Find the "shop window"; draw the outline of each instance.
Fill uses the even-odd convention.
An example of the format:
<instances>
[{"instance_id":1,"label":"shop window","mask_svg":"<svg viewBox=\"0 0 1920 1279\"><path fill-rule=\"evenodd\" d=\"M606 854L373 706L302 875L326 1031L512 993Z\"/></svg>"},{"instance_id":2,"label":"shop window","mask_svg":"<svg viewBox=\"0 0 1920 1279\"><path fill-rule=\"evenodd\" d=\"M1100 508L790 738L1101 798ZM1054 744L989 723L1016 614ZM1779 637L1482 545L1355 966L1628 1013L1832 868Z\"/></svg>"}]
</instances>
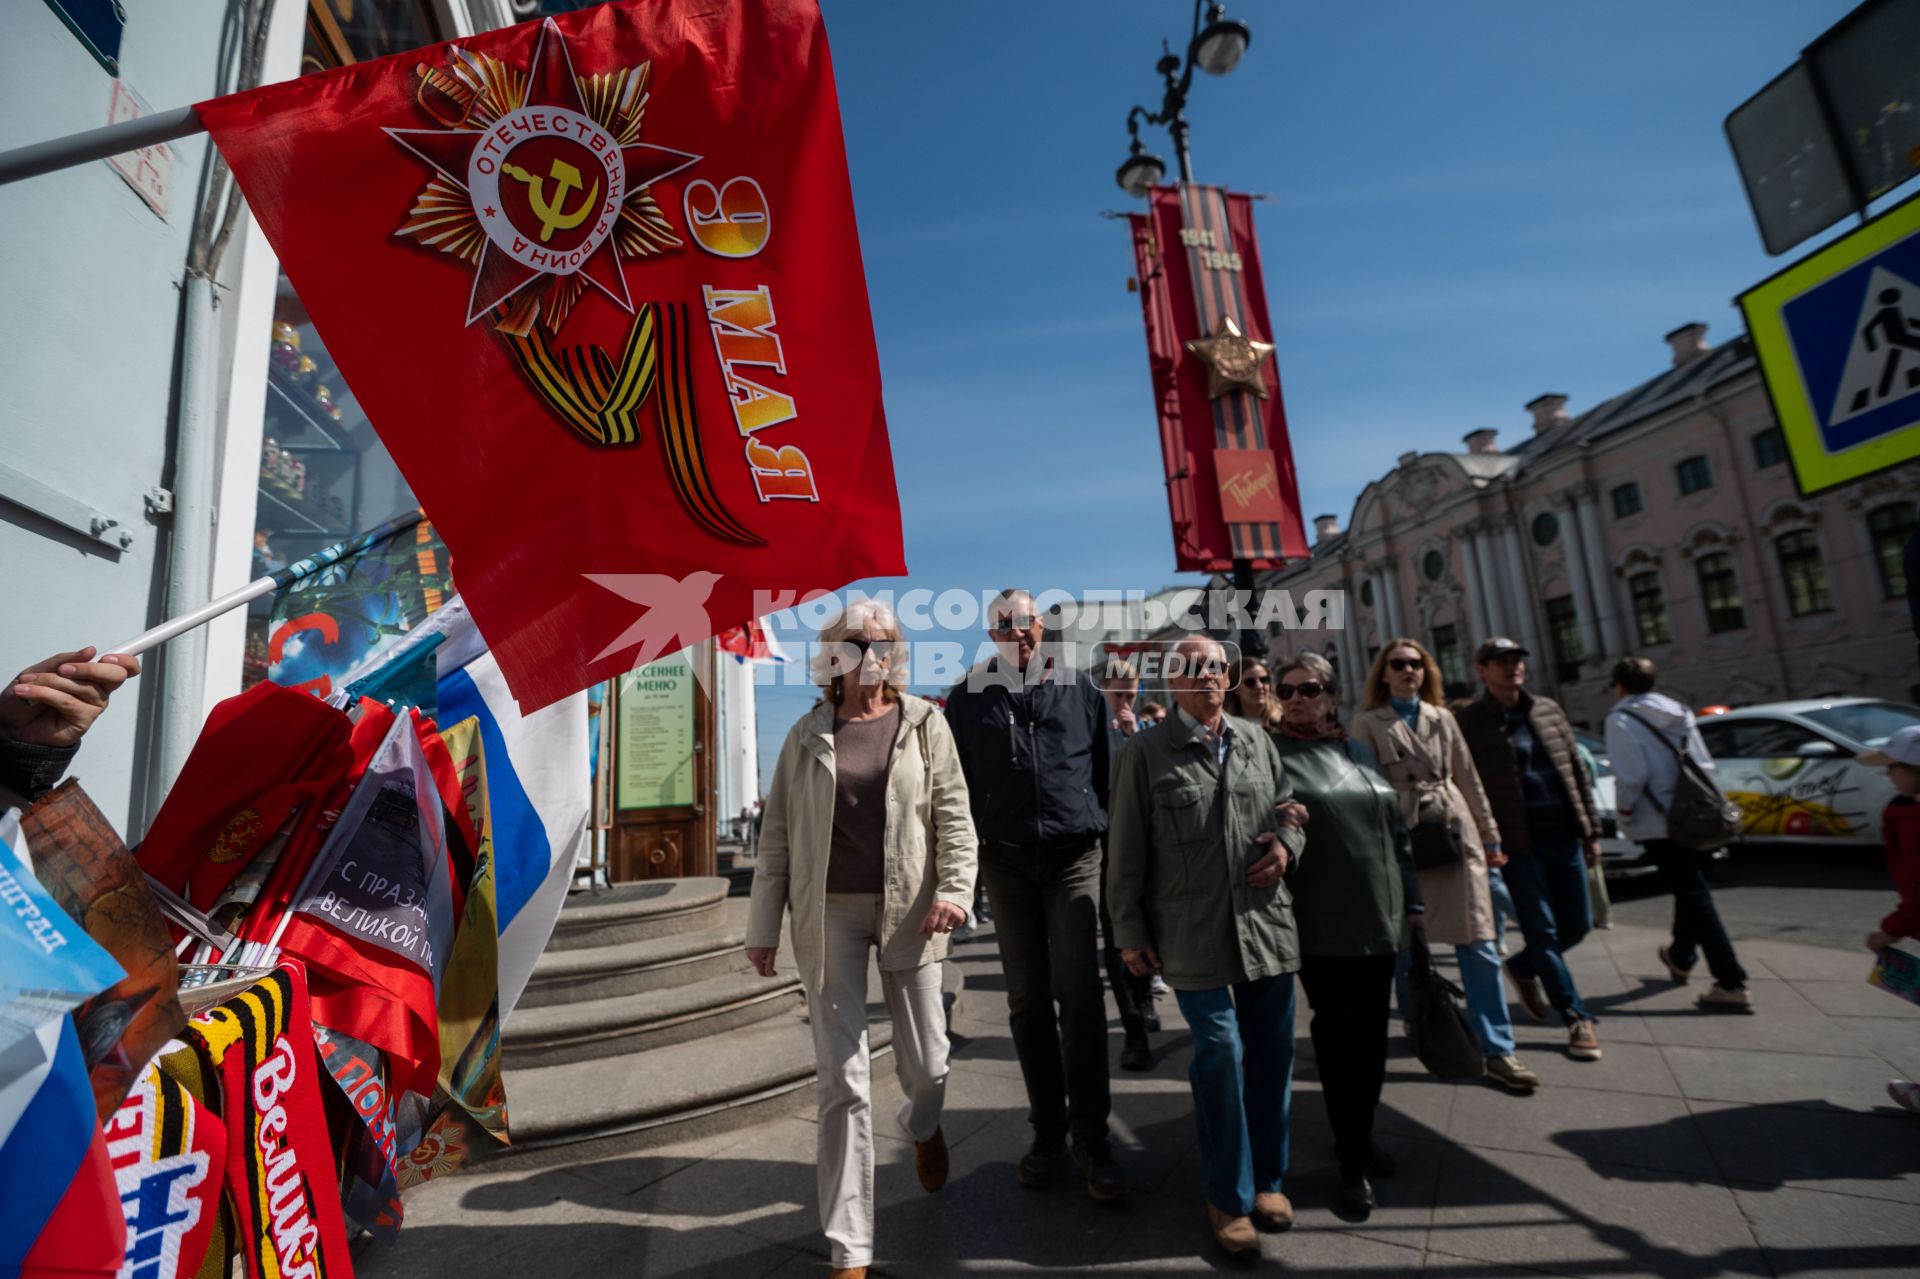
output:
<instances>
[{"instance_id":1,"label":"shop window","mask_svg":"<svg viewBox=\"0 0 1920 1279\"><path fill-rule=\"evenodd\" d=\"M1612 507L1616 518L1623 518L1641 513L1644 508L1641 491L1638 483L1630 482L1614 487L1611 492Z\"/></svg>"},{"instance_id":2,"label":"shop window","mask_svg":"<svg viewBox=\"0 0 1920 1279\"><path fill-rule=\"evenodd\" d=\"M1629 579L1629 588L1639 645L1644 648L1672 642L1671 625L1658 573L1648 571L1632 575Z\"/></svg>"},{"instance_id":3,"label":"shop window","mask_svg":"<svg viewBox=\"0 0 1920 1279\"><path fill-rule=\"evenodd\" d=\"M1716 634L1742 629L1746 625L1737 576L1731 556L1723 551L1701 556L1695 566L1709 632Z\"/></svg>"},{"instance_id":4,"label":"shop window","mask_svg":"<svg viewBox=\"0 0 1920 1279\"><path fill-rule=\"evenodd\" d=\"M1885 599L1903 599L1909 588L1904 562L1904 547L1916 529L1916 503L1902 501L1881 506L1868 514L1867 525L1873 553Z\"/></svg>"},{"instance_id":5,"label":"shop window","mask_svg":"<svg viewBox=\"0 0 1920 1279\"><path fill-rule=\"evenodd\" d=\"M1572 596L1558 596L1544 601L1557 678L1563 682L1570 682L1576 679L1585 654L1579 631L1577 611Z\"/></svg>"},{"instance_id":6,"label":"shop window","mask_svg":"<svg viewBox=\"0 0 1920 1279\"><path fill-rule=\"evenodd\" d=\"M1704 455L1695 455L1680 462L1675 469L1679 493L1683 496L1702 491L1713 486L1713 481L1710 463Z\"/></svg>"},{"instance_id":7,"label":"shop window","mask_svg":"<svg viewBox=\"0 0 1920 1279\"><path fill-rule=\"evenodd\" d=\"M1783 433L1778 427L1772 427L1758 433L1751 438L1756 468L1763 470L1784 462L1787 456Z\"/></svg>"},{"instance_id":8,"label":"shop window","mask_svg":"<svg viewBox=\"0 0 1920 1279\"><path fill-rule=\"evenodd\" d=\"M1776 538L1775 546L1782 574L1786 584L1790 614L1797 617L1831 611L1832 603L1827 574L1817 541L1813 533L1806 530L1798 530Z\"/></svg>"},{"instance_id":9,"label":"shop window","mask_svg":"<svg viewBox=\"0 0 1920 1279\"><path fill-rule=\"evenodd\" d=\"M251 574L260 577L417 506L415 497L357 403L285 275L280 277L271 332L257 339L271 342ZM302 73L323 71L429 45L445 38L427 0L310 0L307 13ZM242 684L252 686L268 674L272 595L250 604Z\"/></svg>"}]
</instances>

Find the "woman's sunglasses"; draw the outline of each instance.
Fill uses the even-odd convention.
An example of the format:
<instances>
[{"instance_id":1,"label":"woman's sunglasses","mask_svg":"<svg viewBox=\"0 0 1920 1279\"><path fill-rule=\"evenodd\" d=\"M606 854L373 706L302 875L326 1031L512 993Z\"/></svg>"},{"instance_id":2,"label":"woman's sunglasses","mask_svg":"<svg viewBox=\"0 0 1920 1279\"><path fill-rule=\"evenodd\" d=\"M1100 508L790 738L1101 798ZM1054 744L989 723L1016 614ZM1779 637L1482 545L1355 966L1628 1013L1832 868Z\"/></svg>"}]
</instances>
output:
<instances>
[{"instance_id":1,"label":"woman's sunglasses","mask_svg":"<svg viewBox=\"0 0 1920 1279\"><path fill-rule=\"evenodd\" d=\"M1275 696L1282 701L1289 700L1296 695L1305 698L1317 697L1325 691L1323 685L1318 682L1309 681L1296 684L1280 683L1275 688Z\"/></svg>"},{"instance_id":2,"label":"woman's sunglasses","mask_svg":"<svg viewBox=\"0 0 1920 1279\"><path fill-rule=\"evenodd\" d=\"M878 651L873 654L880 661L889 661L893 655L892 647L895 641L884 639L876 640L863 637L848 638L845 643L856 651L863 661L873 649Z\"/></svg>"},{"instance_id":3,"label":"woman's sunglasses","mask_svg":"<svg viewBox=\"0 0 1920 1279\"><path fill-rule=\"evenodd\" d=\"M1392 658L1388 661L1388 665L1393 671L1400 672L1424 669L1425 663L1419 659Z\"/></svg>"},{"instance_id":4,"label":"woman's sunglasses","mask_svg":"<svg viewBox=\"0 0 1920 1279\"><path fill-rule=\"evenodd\" d=\"M1243 686L1269 686L1273 684L1271 677L1266 675L1246 675L1240 681Z\"/></svg>"}]
</instances>

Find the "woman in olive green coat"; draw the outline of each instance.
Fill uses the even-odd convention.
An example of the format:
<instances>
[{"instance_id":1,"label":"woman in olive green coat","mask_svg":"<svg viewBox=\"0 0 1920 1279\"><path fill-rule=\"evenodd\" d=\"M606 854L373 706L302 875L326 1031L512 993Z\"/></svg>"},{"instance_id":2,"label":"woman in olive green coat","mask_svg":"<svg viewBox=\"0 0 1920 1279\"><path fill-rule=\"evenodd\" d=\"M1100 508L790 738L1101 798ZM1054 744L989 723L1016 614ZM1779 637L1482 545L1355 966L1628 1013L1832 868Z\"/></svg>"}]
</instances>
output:
<instances>
[{"instance_id":1,"label":"woman in olive green coat","mask_svg":"<svg viewBox=\"0 0 1920 1279\"><path fill-rule=\"evenodd\" d=\"M1313 1010L1311 1036L1341 1172L1341 1201L1349 1211L1365 1215L1376 1205L1369 1175L1390 1176L1392 1163L1372 1142L1373 1119L1384 1081L1393 975L1406 928L1423 926L1420 890L1395 790L1378 771L1376 758L1365 744L1348 740L1337 719L1338 702L1332 666L1317 654L1303 653L1279 665L1275 686L1280 712L1273 737L1299 801L1307 806L1306 846L1291 880L1301 952L1300 978Z\"/></svg>"}]
</instances>

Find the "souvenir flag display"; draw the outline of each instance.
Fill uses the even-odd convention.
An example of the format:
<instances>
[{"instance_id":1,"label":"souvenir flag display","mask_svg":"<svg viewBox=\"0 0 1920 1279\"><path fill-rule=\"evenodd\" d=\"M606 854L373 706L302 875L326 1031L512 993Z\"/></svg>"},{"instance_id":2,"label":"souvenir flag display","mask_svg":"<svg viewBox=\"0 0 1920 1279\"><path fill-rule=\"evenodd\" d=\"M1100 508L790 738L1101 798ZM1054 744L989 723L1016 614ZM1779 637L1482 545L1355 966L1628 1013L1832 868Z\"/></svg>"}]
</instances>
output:
<instances>
[{"instance_id":1,"label":"souvenir flag display","mask_svg":"<svg viewBox=\"0 0 1920 1279\"><path fill-rule=\"evenodd\" d=\"M64 1013L127 976L122 966L55 902L11 845L0 839L0 1062L9 1048L34 1034L39 1026Z\"/></svg>"},{"instance_id":2,"label":"souvenir flag display","mask_svg":"<svg viewBox=\"0 0 1920 1279\"><path fill-rule=\"evenodd\" d=\"M284 960L252 986L190 1021L183 1035L196 1048L219 1087L226 1138L223 1178L236 1229L229 1244L243 1258L247 1279L350 1279L352 1268L345 1241L340 1197L321 1098L304 973L299 963ZM208 1256L217 1276L231 1273L227 1256Z\"/></svg>"},{"instance_id":3,"label":"souvenir flag display","mask_svg":"<svg viewBox=\"0 0 1920 1279\"><path fill-rule=\"evenodd\" d=\"M126 1234L126 1279L192 1279L206 1256L218 1226L228 1138L223 1123L185 1083L167 1071L158 1056L144 1068L129 1095L103 1129L117 1191L115 1209L123 1211ZM166 1047L179 1050L177 1041Z\"/></svg>"},{"instance_id":4,"label":"souvenir flag display","mask_svg":"<svg viewBox=\"0 0 1920 1279\"><path fill-rule=\"evenodd\" d=\"M448 551L425 518L382 541L292 583L275 595L268 634L269 680L323 698L346 686L344 676L388 651L453 595Z\"/></svg>"},{"instance_id":5,"label":"souvenir flag display","mask_svg":"<svg viewBox=\"0 0 1920 1279\"><path fill-rule=\"evenodd\" d=\"M291 913L281 919L278 946L307 962L315 1021L370 1043L387 1055L395 1088L431 1096L439 1068L438 1030L434 1013L440 976L451 947L454 924L443 806L421 745L413 712L396 715L370 703L362 703L361 724L388 723L390 727L291 901Z\"/></svg>"},{"instance_id":6,"label":"souvenir flag display","mask_svg":"<svg viewBox=\"0 0 1920 1279\"><path fill-rule=\"evenodd\" d=\"M760 619L755 619L742 626L733 628L721 634L716 640L719 650L732 655L743 662L784 663L791 660L771 632L767 630Z\"/></svg>"},{"instance_id":7,"label":"souvenir flag display","mask_svg":"<svg viewBox=\"0 0 1920 1279\"><path fill-rule=\"evenodd\" d=\"M487 762L478 717L469 717L442 733L460 782L463 811L455 818L470 834L475 852L474 870L441 989L439 1011L441 1055L440 1091L499 1141L507 1141L506 1097L500 1076L499 944Z\"/></svg>"},{"instance_id":8,"label":"souvenir flag display","mask_svg":"<svg viewBox=\"0 0 1920 1279\"><path fill-rule=\"evenodd\" d=\"M225 890L279 834L286 834L295 859L312 853L324 812L339 807L354 766L351 723L345 714L307 695L264 682L216 705L137 852L141 869L203 911L210 910Z\"/></svg>"},{"instance_id":9,"label":"souvenir flag display","mask_svg":"<svg viewBox=\"0 0 1920 1279\"><path fill-rule=\"evenodd\" d=\"M1211 186L1183 184L1152 188L1148 213L1129 215L1158 413L1178 568L1184 570L1227 571L1240 559L1267 570L1308 554L1277 368L1250 197Z\"/></svg>"},{"instance_id":10,"label":"souvenir flag display","mask_svg":"<svg viewBox=\"0 0 1920 1279\"><path fill-rule=\"evenodd\" d=\"M769 610L755 593L790 599L866 576L904 573L898 503L825 25L813 0L744 0L718 7L689 0L626 0L256 89L196 107L330 351L460 567L460 585L516 698L528 712ZM507 864L499 877L503 927L512 929Z\"/></svg>"},{"instance_id":11,"label":"souvenir flag display","mask_svg":"<svg viewBox=\"0 0 1920 1279\"><path fill-rule=\"evenodd\" d=\"M1908 952L1892 947L1887 947L1879 951L1867 977L1868 982L1912 1003L1920 1004L1920 959Z\"/></svg>"},{"instance_id":12,"label":"souvenir flag display","mask_svg":"<svg viewBox=\"0 0 1920 1279\"><path fill-rule=\"evenodd\" d=\"M54 901L126 971L123 978L75 1010L74 1017L96 1097L96 1118L102 1122L117 1109L148 1060L186 1021L177 997L179 968L165 920L135 858L78 784L70 779L20 813L20 830L34 856L36 877Z\"/></svg>"},{"instance_id":13,"label":"souvenir flag display","mask_svg":"<svg viewBox=\"0 0 1920 1279\"><path fill-rule=\"evenodd\" d=\"M345 1216L382 1241L391 1241L402 1223L404 1210L400 1197L397 1160L419 1142L426 1120L427 1098L394 1089L385 1055L373 1046L344 1033L316 1024L313 1033L321 1064L353 1115L350 1121L333 1127L336 1134L345 1129L342 1151L342 1205Z\"/></svg>"},{"instance_id":14,"label":"souvenir flag display","mask_svg":"<svg viewBox=\"0 0 1920 1279\"><path fill-rule=\"evenodd\" d=\"M103 1134L96 1126L79 1167L18 1271L20 1279L72 1279L76 1276L112 1279L124 1270L127 1236L121 1200Z\"/></svg>"},{"instance_id":15,"label":"souvenir flag display","mask_svg":"<svg viewBox=\"0 0 1920 1279\"><path fill-rule=\"evenodd\" d=\"M44 1022L34 1033L0 1054L0 1123L6 1124L0 1143L0 1167L7 1170L5 1194L0 1194L0 1276L19 1272L69 1192L87 1196L95 1181L92 1150L101 1137L94 1095L76 1027L71 1016L62 1015Z\"/></svg>"},{"instance_id":16,"label":"souvenir flag display","mask_svg":"<svg viewBox=\"0 0 1920 1279\"><path fill-rule=\"evenodd\" d=\"M475 719L484 755L489 839L494 861L495 910L498 923L498 1015L504 1020L512 1011L552 933L586 830L590 791L585 692L523 716L494 657L471 618L451 613L445 642L440 652L439 719L450 724Z\"/></svg>"}]
</instances>

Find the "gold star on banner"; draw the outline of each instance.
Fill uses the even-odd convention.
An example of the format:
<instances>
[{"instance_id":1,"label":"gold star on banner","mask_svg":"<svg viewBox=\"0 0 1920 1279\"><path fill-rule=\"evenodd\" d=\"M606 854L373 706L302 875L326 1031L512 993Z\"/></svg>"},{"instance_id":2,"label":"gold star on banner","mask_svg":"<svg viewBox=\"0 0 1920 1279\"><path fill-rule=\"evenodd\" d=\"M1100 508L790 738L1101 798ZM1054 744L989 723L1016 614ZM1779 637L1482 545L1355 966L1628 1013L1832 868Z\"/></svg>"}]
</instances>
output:
<instances>
[{"instance_id":1,"label":"gold star on banner","mask_svg":"<svg viewBox=\"0 0 1920 1279\"><path fill-rule=\"evenodd\" d=\"M1235 390L1245 390L1264 400L1269 394L1261 375L1261 364L1273 354L1273 344L1254 341L1245 336L1234 319L1227 315L1213 336L1185 342L1185 349L1205 362L1208 372L1210 398L1217 399Z\"/></svg>"}]
</instances>

